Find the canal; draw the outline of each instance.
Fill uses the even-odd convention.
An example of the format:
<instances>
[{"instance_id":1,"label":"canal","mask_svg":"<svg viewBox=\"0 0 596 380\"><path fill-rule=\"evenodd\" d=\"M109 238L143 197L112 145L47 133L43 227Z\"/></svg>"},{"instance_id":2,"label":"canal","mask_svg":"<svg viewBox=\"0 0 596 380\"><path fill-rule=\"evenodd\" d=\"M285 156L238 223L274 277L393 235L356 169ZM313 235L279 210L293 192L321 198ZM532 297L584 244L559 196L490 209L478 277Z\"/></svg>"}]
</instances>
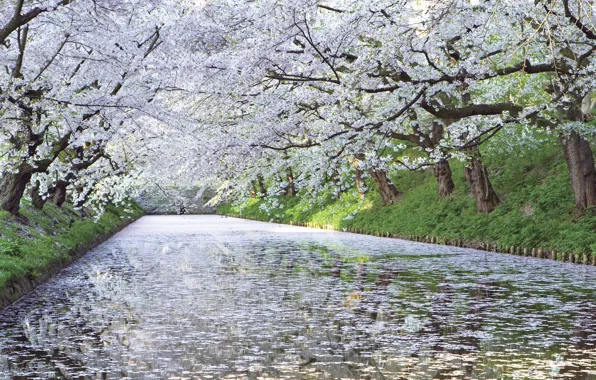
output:
<instances>
[{"instance_id":1,"label":"canal","mask_svg":"<svg viewBox=\"0 0 596 380\"><path fill-rule=\"evenodd\" d=\"M592 267L450 247L211 216L147 216L133 224L0 314L0 379L58 378L95 379L337 379L596 379L596 268Z\"/></svg>"}]
</instances>

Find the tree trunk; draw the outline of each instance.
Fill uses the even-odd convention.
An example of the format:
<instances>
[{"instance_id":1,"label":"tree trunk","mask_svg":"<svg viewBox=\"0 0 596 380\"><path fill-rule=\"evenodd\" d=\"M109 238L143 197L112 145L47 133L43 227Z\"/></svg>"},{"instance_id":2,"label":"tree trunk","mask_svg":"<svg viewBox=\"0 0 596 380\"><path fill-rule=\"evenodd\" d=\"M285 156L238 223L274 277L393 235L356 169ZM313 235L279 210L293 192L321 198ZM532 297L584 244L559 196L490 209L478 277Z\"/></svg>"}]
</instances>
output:
<instances>
[{"instance_id":1,"label":"tree trunk","mask_svg":"<svg viewBox=\"0 0 596 380\"><path fill-rule=\"evenodd\" d=\"M434 167L434 172L438 185L439 196L441 201L452 193L455 187L452 178L452 172L448 160L440 160Z\"/></svg>"},{"instance_id":2,"label":"tree trunk","mask_svg":"<svg viewBox=\"0 0 596 380\"><path fill-rule=\"evenodd\" d=\"M359 162L364 159L364 154L358 154L353 158L349 158L348 160L352 167L354 171L354 178L357 191L359 195L359 199L363 199L365 194L368 192L365 181L363 177L363 171L359 167Z\"/></svg>"},{"instance_id":3,"label":"tree trunk","mask_svg":"<svg viewBox=\"0 0 596 380\"><path fill-rule=\"evenodd\" d=\"M255 181L251 181L251 187L250 191L251 199L256 199L257 195L257 189L255 183Z\"/></svg>"},{"instance_id":4,"label":"tree trunk","mask_svg":"<svg viewBox=\"0 0 596 380\"><path fill-rule=\"evenodd\" d=\"M487 169L477 157L471 159L467 166L464 169L466 179L469 185L471 194L474 198L476 202L478 212L485 213L491 213L498 205L500 201L490 182Z\"/></svg>"},{"instance_id":5,"label":"tree trunk","mask_svg":"<svg viewBox=\"0 0 596 380\"><path fill-rule=\"evenodd\" d=\"M34 186L30 188L30 196L32 200L32 204L34 208L38 210L42 210L45 204L46 200L41 196L40 191L40 182L36 181Z\"/></svg>"},{"instance_id":6,"label":"tree trunk","mask_svg":"<svg viewBox=\"0 0 596 380\"><path fill-rule=\"evenodd\" d=\"M587 207L596 205L596 171L593 154L590 146L590 142L573 130L569 135L561 136L561 140L574 194L577 211L582 214Z\"/></svg>"},{"instance_id":7,"label":"tree trunk","mask_svg":"<svg viewBox=\"0 0 596 380\"><path fill-rule=\"evenodd\" d=\"M293 174L291 169L287 169L287 177L288 185L286 195L287 197L294 198L296 195L296 189Z\"/></svg>"},{"instance_id":8,"label":"tree trunk","mask_svg":"<svg viewBox=\"0 0 596 380\"><path fill-rule=\"evenodd\" d=\"M54 202L58 207L62 207L66 200L66 191L68 184L67 182L60 180L56 183L56 184L54 192L54 196L53 198Z\"/></svg>"},{"instance_id":9,"label":"tree trunk","mask_svg":"<svg viewBox=\"0 0 596 380\"><path fill-rule=\"evenodd\" d=\"M0 184L0 206L3 210L7 211L13 215L18 215L20 207L20 201L32 176L31 170L21 170L16 173L5 173Z\"/></svg>"},{"instance_id":10,"label":"tree trunk","mask_svg":"<svg viewBox=\"0 0 596 380\"><path fill-rule=\"evenodd\" d=\"M262 198L267 196L267 189L265 185L263 177L260 175L258 175L257 178L258 185L259 191L259 196Z\"/></svg>"},{"instance_id":11,"label":"tree trunk","mask_svg":"<svg viewBox=\"0 0 596 380\"><path fill-rule=\"evenodd\" d=\"M343 192L342 183L339 171L336 169L334 169L331 175L331 182L333 182L334 186L334 190L335 198L336 200L340 200Z\"/></svg>"},{"instance_id":12,"label":"tree trunk","mask_svg":"<svg viewBox=\"0 0 596 380\"><path fill-rule=\"evenodd\" d=\"M386 205L390 205L394 203L399 200L402 195L397 189L390 181L385 171L381 170L370 169L369 173L377 185L377 186L382 197L383 203Z\"/></svg>"},{"instance_id":13,"label":"tree trunk","mask_svg":"<svg viewBox=\"0 0 596 380\"><path fill-rule=\"evenodd\" d=\"M355 173L355 183L358 193L359 199L363 199L365 194L369 191L368 190L366 186L366 183L363 177L363 172L359 169L355 167L354 169Z\"/></svg>"}]
</instances>

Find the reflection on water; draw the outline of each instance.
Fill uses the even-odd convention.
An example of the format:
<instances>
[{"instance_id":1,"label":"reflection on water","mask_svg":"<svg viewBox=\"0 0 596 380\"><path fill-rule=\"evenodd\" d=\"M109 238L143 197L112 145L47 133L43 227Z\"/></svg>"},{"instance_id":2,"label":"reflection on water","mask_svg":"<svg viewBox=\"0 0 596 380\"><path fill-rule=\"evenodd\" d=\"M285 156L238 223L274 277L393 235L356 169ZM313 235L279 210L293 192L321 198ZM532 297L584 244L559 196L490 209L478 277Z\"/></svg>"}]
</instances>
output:
<instances>
[{"instance_id":1,"label":"reflection on water","mask_svg":"<svg viewBox=\"0 0 596 380\"><path fill-rule=\"evenodd\" d=\"M146 217L72 266L0 315L0 378L115 378L150 379L175 378L434 379L596 379L596 268L416 243L211 217Z\"/></svg>"}]
</instances>

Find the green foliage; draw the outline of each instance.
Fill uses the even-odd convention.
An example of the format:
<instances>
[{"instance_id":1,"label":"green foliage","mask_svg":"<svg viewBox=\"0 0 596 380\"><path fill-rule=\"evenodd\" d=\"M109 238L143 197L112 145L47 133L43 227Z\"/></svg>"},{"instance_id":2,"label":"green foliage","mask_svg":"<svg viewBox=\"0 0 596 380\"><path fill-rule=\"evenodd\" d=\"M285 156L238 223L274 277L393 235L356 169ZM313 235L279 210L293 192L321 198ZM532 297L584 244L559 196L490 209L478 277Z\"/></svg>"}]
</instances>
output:
<instances>
[{"instance_id":1,"label":"green foliage","mask_svg":"<svg viewBox=\"0 0 596 380\"><path fill-rule=\"evenodd\" d=\"M487 165L494 188L503 202L494 212L488 215L478 213L465 181L462 163L455 161L451 162L456 191L444 201L439 200L437 186L433 173L429 170L416 172L400 171L391 180L400 191L405 192L403 199L391 206L382 206L380 198L371 180L366 181L371 189L365 200L359 199L355 190L344 193L338 201L326 194L312 201L302 194L292 199L279 199L280 207L264 211L266 201L254 199L240 205L224 205L218 210L222 214L236 214L253 219L311 223L323 227L331 227L340 230L352 228L374 233L387 233L404 236L434 236L440 241L459 239L509 246L550 249L571 253L596 253L596 210L590 209L579 219L575 216L574 200L567 169L560 146L554 137L538 136L544 141L537 147L517 146L507 151L501 151L504 146L512 146L496 139L484 148L483 162Z\"/></svg>"},{"instance_id":2,"label":"green foliage","mask_svg":"<svg viewBox=\"0 0 596 380\"><path fill-rule=\"evenodd\" d=\"M60 263L70 261L76 249L85 249L102 236L113 233L127 221L134 220L143 215L143 211L140 206L133 202L125 206L109 206L104 214L98 219L91 217L83 217L69 205L65 204L62 208L58 208L55 204L48 202L42 211L37 210L24 202L21 212L21 219L16 219L11 216L0 213L0 293L9 282L25 277L34 279Z\"/></svg>"},{"instance_id":3,"label":"green foliage","mask_svg":"<svg viewBox=\"0 0 596 380\"><path fill-rule=\"evenodd\" d=\"M17 256L19 255L21 251L19 246L17 243L9 241L0 241L0 255L11 256Z\"/></svg>"}]
</instances>

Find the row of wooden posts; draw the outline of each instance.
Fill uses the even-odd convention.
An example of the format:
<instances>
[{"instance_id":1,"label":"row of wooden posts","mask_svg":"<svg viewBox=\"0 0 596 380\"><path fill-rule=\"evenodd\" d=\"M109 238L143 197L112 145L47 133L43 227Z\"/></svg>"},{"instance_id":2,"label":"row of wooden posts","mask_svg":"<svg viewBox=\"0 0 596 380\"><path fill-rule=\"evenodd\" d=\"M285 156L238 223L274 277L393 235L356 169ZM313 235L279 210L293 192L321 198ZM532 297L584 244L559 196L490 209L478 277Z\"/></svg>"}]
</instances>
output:
<instances>
[{"instance_id":1,"label":"row of wooden posts","mask_svg":"<svg viewBox=\"0 0 596 380\"><path fill-rule=\"evenodd\" d=\"M588 253L569 253L539 248L527 248L494 244L484 242L466 241L462 239L445 239L433 236L420 236L391 234L387 231L369 231L362 229L348 227L341 231L373 236L400 239L431 244L437 244L495 252L504 253L512 255L548 259L571 263L591 265L596 266L596 255ZM333 225L322 225L311 222L299 222L289 221L288 225L313 228L327 230L338 231ZM236 215L228 215L228 216L252 220L257 220L259 219Z\"/></svg>"}]
</instances>

